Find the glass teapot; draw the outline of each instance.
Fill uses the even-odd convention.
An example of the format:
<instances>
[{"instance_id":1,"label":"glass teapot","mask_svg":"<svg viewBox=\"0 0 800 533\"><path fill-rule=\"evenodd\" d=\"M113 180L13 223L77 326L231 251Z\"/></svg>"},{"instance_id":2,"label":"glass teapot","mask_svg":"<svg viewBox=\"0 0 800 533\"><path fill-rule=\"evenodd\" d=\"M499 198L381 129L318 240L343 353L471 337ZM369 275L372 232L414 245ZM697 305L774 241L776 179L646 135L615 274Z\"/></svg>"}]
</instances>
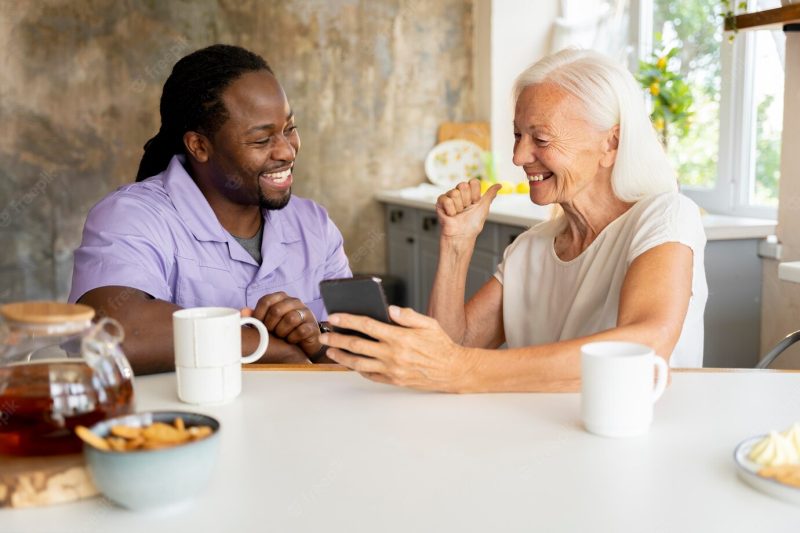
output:
<instances>
[{"instance_id":1,"label":"glass teapot","mask_svg":"<svg viewBox=\"0 0 800 533\"><path fill-rule=\"evenodd\" d=\"M93 324L94 310L86 305L52 302L20 302L0 306L0 399L0 454L25 455L49 455L80 452L82 442L73 434L76 425L90 426L100 420L133 412L133 372L120 347L123 337L122 326L116 321L106 317Z\"/></svg>"}]
</instances>

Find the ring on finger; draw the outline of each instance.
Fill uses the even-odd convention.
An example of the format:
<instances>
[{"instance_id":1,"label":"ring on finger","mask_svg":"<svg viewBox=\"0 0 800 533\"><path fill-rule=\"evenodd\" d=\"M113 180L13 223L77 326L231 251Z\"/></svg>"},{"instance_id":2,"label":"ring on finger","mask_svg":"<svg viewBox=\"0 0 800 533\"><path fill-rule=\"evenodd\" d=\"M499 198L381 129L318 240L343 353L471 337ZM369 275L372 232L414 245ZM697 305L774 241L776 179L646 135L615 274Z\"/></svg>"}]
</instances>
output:
<instances>
[{"instance_id":1,"label":"ring on finger","mask_svg":"<svg viewBox=\"0 0 800 533\"><path fill-rule=\"evenodd\" d=\"M299 309L294 310L298 313L300 318L301 322L304 322L305 318L305 314L304 314L303 310Z\"/></svg>"}]
</instances>

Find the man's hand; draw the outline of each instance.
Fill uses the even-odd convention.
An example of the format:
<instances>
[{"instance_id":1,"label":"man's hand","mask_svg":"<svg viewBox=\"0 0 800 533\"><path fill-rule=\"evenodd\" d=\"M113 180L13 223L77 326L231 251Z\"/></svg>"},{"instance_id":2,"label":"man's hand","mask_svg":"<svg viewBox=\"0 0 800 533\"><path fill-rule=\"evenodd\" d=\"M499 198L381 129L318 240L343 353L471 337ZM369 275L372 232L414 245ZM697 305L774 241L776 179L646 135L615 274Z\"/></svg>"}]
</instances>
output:
<instances>
[{"instance_id":1,"label":"man's hand","mask_svg":"<svg viewBox=\"0 0 800 533\"><path fill-rule=\"evenodd\" d=\"M319 340L320 330L315 316L299 299L291 297L282 291L261 297L251 315L255 318L262 321L273 335L301 348L305 354L311 358L321 354L323 347Z\"/></svg>"}]
</instances>

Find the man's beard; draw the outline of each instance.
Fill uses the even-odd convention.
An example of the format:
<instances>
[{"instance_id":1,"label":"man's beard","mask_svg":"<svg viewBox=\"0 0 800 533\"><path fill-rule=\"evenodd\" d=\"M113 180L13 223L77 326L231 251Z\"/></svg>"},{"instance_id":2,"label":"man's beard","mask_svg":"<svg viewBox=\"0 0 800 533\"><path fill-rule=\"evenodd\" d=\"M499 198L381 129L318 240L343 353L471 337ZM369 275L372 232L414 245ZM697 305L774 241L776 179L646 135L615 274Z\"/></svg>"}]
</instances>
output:
<instances>
[{"instance_id":1,"label":"man's beard","mask_svg":"<svg viewBox=\"0 0 800 533\"><path fill-rule=\"evenodd\" d=\"M289 188L285 195L279 198L273 199L268 198L259 188L259 204L261 209L268 210L281 210L288 204L291 198L291 188Z\"/></svg>"}]
</instances>

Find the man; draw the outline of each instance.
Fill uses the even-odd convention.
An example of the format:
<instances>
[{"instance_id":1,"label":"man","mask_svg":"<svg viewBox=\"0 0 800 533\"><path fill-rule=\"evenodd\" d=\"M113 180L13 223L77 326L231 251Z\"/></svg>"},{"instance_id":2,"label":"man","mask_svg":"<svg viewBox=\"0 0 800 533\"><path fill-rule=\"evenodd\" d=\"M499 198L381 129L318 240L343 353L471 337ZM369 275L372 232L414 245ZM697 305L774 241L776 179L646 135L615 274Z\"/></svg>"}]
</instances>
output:
<instances>
[{"instance_id":1,"label":"man","mask_svg":"<svg viewBox=\"0 0 800 533\"><path fill-rule=\"evenodd\" d=\"M88 214L81 246L76 252L70 301L91 305L101 314L118 319L127 333L124 348L136 374L166 371L173 369L172 313L182 307L221 306L238 308L264 322L271 334L268 352L261 362L303 362L324 360L324 348L319 342L319 323L326 316L317 284L324 279L351 276L340 233L319 204L291 195L292 169L301 142L286 95L264 59L237 46L215 45L195 52L178 61L164 86L160 106L162 125L157 135L146 143L136 182L123 187L101 200ZM251 353L259 340L256 331L243 327L243 353Z\"/></svg>"}]
</instances>

